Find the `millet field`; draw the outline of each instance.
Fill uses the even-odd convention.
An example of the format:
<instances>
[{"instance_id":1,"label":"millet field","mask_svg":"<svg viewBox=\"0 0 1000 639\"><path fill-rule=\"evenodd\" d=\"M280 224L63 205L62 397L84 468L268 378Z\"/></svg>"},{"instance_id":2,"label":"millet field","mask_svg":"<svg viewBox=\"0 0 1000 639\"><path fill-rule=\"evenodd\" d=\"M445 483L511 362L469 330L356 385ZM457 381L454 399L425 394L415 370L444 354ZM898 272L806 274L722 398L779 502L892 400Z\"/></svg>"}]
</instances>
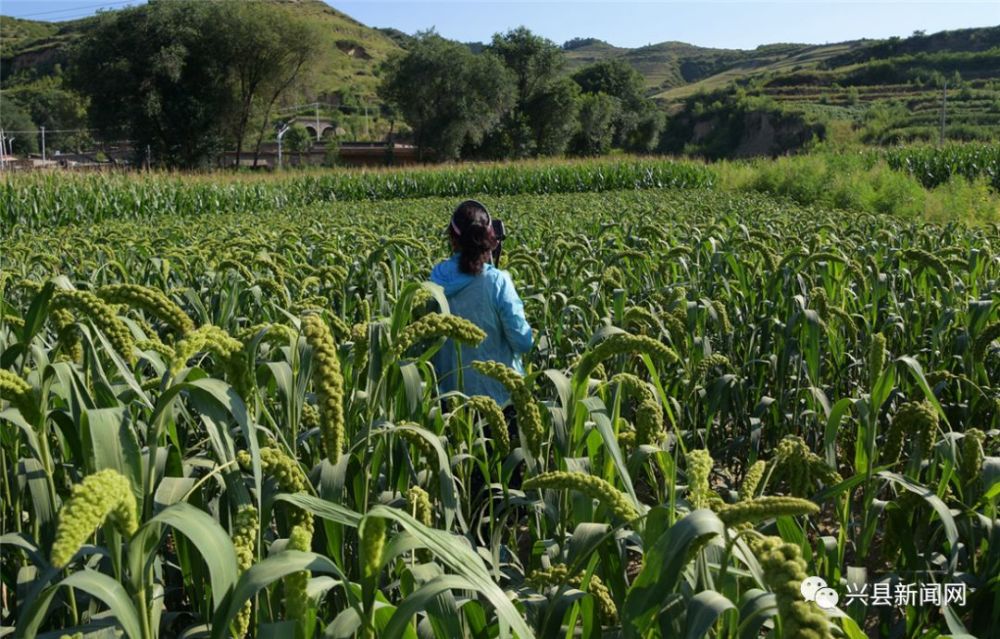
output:
<instances>
[{"instance_id":1,"label":"millet field","mask_svg":"<svg viewBox=\"0 0 1000 639\"><path fill-rule=\"evenodd\" d=\"M806 204L746 167L625 159L243 178L175 175L11 176L0 183L0 636L101 638L576 637L775 639L997 637L1000 627L1000 226L956 212L952 221L855 205ZM523 377L496 362L474 364L511 390L518 438L508 437L501 406L488 397L438 393L432 354L483 339L477 326L450 314L443 290L424 280L449 249L443 232L455 203L469 196L482 200L508 228L501 267L510 271L536 335ZM974 156L969 165L921 153L849 160L882 177L869 193L921 193L970 172L984 194L997 176L997 154ZM822 607L802 594L819 577L838 601Z\"/></svg>"}]
</instances>

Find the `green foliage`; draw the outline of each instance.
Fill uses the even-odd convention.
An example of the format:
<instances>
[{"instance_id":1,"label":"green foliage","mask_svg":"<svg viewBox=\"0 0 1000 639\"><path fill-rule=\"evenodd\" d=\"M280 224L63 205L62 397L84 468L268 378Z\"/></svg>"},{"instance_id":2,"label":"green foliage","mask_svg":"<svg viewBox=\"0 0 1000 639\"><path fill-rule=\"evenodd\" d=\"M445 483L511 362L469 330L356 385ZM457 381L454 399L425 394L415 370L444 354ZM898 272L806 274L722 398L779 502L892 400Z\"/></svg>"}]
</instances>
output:
<instances>
[{"instance_id":1,"label":"green foliage","mask_svg":"<svg viewBox=\"0 0 1000 639\"><path fill-rule=\"evenodd\" d=\"M37 130L28 112L15 103L10 101L5 94L3 98L3 106L0 110L0 126L7 131L16 131L17 133L8 133L7 138L4 142L5 146L4 153L9 153L13 147L13 154L23 154L34 153L38 151L38 141ZM11 136L15 137L12 144L9 139Z\"/></svg>"},{"instance_id":2,"label":"green foliage","mask_svg":"<svg viewBox=\"0 0 1000 639\"><path fill-rule=\"evenodd\" d=\"M982 531L996 524L1000 308L990 294L1000 277L994 228L833 209L749 190L707 188L731 170L752 179L753 164L701 165L627 161L251 178L95 175L57 181L33 175L6 178L4 198L17 229L0 237L0 502L3 582L31 586L7 589L2 621L26 636L91 632L94 619L139 639L184 635L445 637L566 636L826 638L877 625L885 636L954 634L959 622L969 636L990 636L995 594L977 586L949 611L913 604L885 618L849 605L830 616L800 597L804 578L819 575L843 595L845 580L873 564L912 583L989 584L998 572L996 540ZM501 443L505 414L490 400L440 393L430 353L444 333L475 341L480 335L449 314L439 288L424 281L434 263L448 254L439 234L451 206L470 192L477 192L511 229L505 262L526 306L538 345L524 356L525 375L491 362L472 364L510 388L518 437ZM867 156L789 158L784 171L815 159L856 178L873 170L914 181ZM72 328L80 357L63 358Z\"/></svg>"},{"instance_id":3,"label":"green foliage","mask_svg":"<svg viewBox=\"0 0 1000 639\"><path fill-rule=\"evenodd\" d=\"M593 156L607 153L612 147L614 132L613 123L618 113L619 107L617 102L612 96L600 94L582 94L579 99L579 129L574 136L569 145L569 150L572 154L580 156Z\"/></svg>"},{"instance_id":4,"label":"green foliage","mask_svg":"<svg viewBox=\"0 0 1000 639\"><path fill-rule=\"evenodd\" d=\"M72 77L74 88L89 98L91 120L107 139L130 138L135 149L150 148L157 164L190 167L205 163L232 142L241 149L253 117L259 118L258 145L262 137L275 101L286 92L318 49L319 41L309 24L276 4L224 1L207 3L154 3L102 15L94 29L81 40L75 53Z\"/></svg>"},{"instance_id":5,"label":"green foliage","mask_svg":"<svg viewBox=\"0 0 1000 639\"><path fill-rule=\"evenodd\" d=\"M493 129L516 100L515 79L494 54L475 55L461 44L447 40L432 32L419 33L410 49L391 58L381 70L383 81L379 89L380 96L399 110L413 130L421 156L444 160L457 159L464 144L480 144L487 132Z\"/></svg>"}]
</instances>

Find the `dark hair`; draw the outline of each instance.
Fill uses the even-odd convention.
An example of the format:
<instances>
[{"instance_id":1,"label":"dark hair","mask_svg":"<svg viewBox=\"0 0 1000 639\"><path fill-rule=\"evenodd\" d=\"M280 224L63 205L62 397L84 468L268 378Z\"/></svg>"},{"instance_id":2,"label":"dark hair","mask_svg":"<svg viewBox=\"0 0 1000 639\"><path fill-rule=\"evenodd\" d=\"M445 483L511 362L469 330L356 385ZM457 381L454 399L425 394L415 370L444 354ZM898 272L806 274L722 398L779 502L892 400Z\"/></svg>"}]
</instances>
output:
<instances>
[{"instance_id":1,"label":"dark hair","mask_svg":"<svg viewBox=\"0 0 1000 639\"><path fill-rule=\"evenodd\" d=\"M477 275L482 271L483 265L489 261L491 253L497 244L497 239L493 230L489 213L481 203L473 200L467 200L458 205L452 216L449 228L449 233L454 243L460 249L459 266L461 271L468 274Z\"/></svg>"}]
</instances>

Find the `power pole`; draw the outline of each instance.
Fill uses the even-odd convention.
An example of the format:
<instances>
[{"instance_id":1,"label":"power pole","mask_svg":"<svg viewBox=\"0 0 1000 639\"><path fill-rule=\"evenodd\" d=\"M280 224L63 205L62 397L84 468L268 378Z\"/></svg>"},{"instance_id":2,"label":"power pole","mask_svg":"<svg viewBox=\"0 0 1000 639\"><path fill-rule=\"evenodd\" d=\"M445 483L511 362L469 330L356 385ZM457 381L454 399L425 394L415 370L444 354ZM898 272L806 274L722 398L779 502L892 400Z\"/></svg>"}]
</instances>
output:
<instances>
[{"instance_id":1,"label":"power pole","mask_svg":"<svg viewBox=\"0 0 1000 639\"><path fill-rule=\"evenodd\" d=\"M939 146L943 146L945 138L946 113L947 83L947 79L945 79L943 84L942 101L940 125L940 131Z\"/></svg>"},{"instance_id":2,"label":"power pole","mask_svg":"<svg viewBox=\"0 0 1000 639\"><path fill-rule=\"evenodd\" d=\"M40 129L41 135L41 142L42 160L45 161L46 159L46 155L45 132L45 127L41 125Z\"/></svg>"},{"instance_id":3,"label":"power pole","mask_svg":"<svg viewBox=\"0 0 1000 639\"><path fill-rule=\"evenodd\" d=\"M319 102L314 103L315 111L315 123L316 139L318 143L321 139L320 133L319 114Z\"/></svg>"},{"instance_id":4,"label":"power pole","mask_svg":"<svg viewBox=\"0 0 1000 639\"><path fill-rule=\"evenodd\" d=\"M286 123L280 123L280 127L277 133L278 152L277 157L277 168L282 169L282 139L284 135L291 127L291 125Z\"/></svg>"}]
</instances>

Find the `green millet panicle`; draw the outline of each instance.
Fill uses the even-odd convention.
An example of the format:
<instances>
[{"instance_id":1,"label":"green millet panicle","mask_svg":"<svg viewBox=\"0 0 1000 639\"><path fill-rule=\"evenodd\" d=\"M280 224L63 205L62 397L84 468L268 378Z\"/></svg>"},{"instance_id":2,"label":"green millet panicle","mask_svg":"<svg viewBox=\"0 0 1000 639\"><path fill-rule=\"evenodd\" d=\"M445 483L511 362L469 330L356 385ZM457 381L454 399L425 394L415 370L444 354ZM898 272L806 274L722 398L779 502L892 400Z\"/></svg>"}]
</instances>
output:
<instances>
[{"instance_id":1,"label":"green millet panicle","mask_svg":"<svg viewBox=\"0 0 1000 639\"><path fill-rule=\"evenodd\" d=\"M553 587L558 587L563 584L579 589L583 580L581 575L570 576L568 567L564 564L557 564L548 569L536 569L528 576L527 581L537 590ZM610 592L603 582L596 574L592 574L587 585L587 592L596 600L602 621L606 625L612 625L617 622L618 611Z\"/></svg>"},{"instance_id":2,"label":"green millet panicle","mask_svg":"<svg viewBox=\"0 0 1000 639\"><path fill-rule=\"evenodd\" d=\"M819 507L813 502L795 497L773 496L766 496L733 504L722 505L716 511L720 519L728 526L734 526L744 523L754 523L782 516L794 516L815 514L819 512Z\"/></svg>"},{"instance_id":3,"label":"green millet panicle","mask_svg":"<svg viewBox=\"0 0 1000 639\"><path fill-rule=\"evenodd\" d=\"M613 376L610 381L610 384L620 384L623 390L637 399L641 402L647 399L651 399L655 400L655 395L649 385L634 374L628 373L620 373Z\"/></svg>"},{"instance_id":4,"label":"green millet panicle","mask_svg":"<svg viewBox=\"0 0 1000 639\"><path fill-rule=\"evenodd\" d=\"M882 448L882 462L894 463L898 460L903 450L904 441L912 441L911 454L913 458L922 458L930 449L936 439L938 424L938 415L933 406L927 400L917 402L907 402L900 405L894 415L886 437L885 444Z\"/></svg>"},{"instance_id":5,"label":"green millet panicle","mask_svg":"<svg viewBox=\"0 0 1000 639\"><path fill-rule=\"evenodd\" d=\"M648 308L639 306L629 306L623 315L622 326L626 328L635 326L642 330L646 329L657 330L659 326L659 322L654 314Z\"/></svg>"},{"instance_id":6,"label":"green millet panicle","mask_svg":"<svg viewBox=\"0 0 1000 639\"><path fill-rule=\"evenodd\" d=\"M308 480L297 462L278 448L269 446L260 448L260 456L262 475L274 477L281 491L290 494L307 492ZM314 526L312 514L305 510L289 504L284 504L288 509L289 528L299 526L311 534ZM252 463L250 454L245 449L237 452L236 458L237 462L242 469L249 471Z\"/></svg>"},{"instance_id":7,"label":"green millet panicle","mask_svg":"<svg viewBox=\"0 0 1000 639\"><path fill-rule=\"evenodd\" d=\"M810 301L810 306L825 322L829 317L829 303L827 293L825 289L821 287L816 287L811 290L809 295Z\"/></svg>"},{"instance_id":8,"label":"green millet panicle","mask_svg":"<svg viewBox=\"0 0 1000 639\"><path fill-rule=\"evenodd\" d=\"M57 335L59 344L66 358L70 361L78 362L82 360L83 356L83 350L81 343L79 330L75 325L72 313L68 309L62 308L52 310L51 315Z\"/></svg>"},{"instance_id":9,"label":"green millet panicle","mask_svg":"<svg viewBox=\"0 0 1000 639\"><path fill-rule=\"evenodd\" d=\"M413 346L421 342L440 337L447 337L458 342L474 345L479 344L487 336L480 328L468 320L454 315L444 315L437 313L429 313L403 329L398 338L393 352L399 358Z\"/></svg>"},{"instance_id":10,"label":"green millet panicle","mask_svg":"<svg viewBox=\"0 0 1000 639\"><path fill-rule=\"evenodd\" d=\"M936 272L945 282L950 282L950 271L946 264L938 257L921 249L912 248L910 249L905 249L900 253L905 259L918 265L914 272L918 273L926 269Z\"/></svg>"},{"instance_id":11,"label":"green millet panicle","mask_svg":"<svg viewBox=\"0 0 1000 639\"><path fill-rule=\"evenodd\" d=\"M985 327L981 333L976 337L973 347L973 359L977 362L984 362L985 360L987 351L989 347L995 340L1000 339L1000 322L996 322Z\"/></svg>"},{"instance_id":12,"label":"green millet panicle","mask_svg":"<svg viewBox=\"0 0 1000 639\"><path fill-rule=\"evenodd\" d=\"M292 573L284 578L284 589L285 597L284 601L286 618L296 620L304 619L309 607L309 600L307 592L308 582L311 576L310 571L305 570ZM309 552L312 548L312 531L300 526L293 526L287 544L287 549L303 552Z\"/></svg>"},{"instance_id":13,"label":"green millet panicle","mask_svg":"<svg viewBox=\"0 0 1000 639\"><path fill-rule=\"evenodd\" d=\"M639 514L626 495L601 478L580 472L562 471L550 471L531 478L525 481L523 485L523 490L542 489L552 489L556 490L569 489L581 492L605 506L617 517L625 521L632 521L638 518Z\"/></svg>"},{"instance_id":14,"label":"green millet panicle","mask_svg":"<svg viewBox=\"0 0 1000 639\"><path fill-rule=\"evenodd\" d=\"M63 505L59 512L59 519L51 556L52 565L58 568L64 567L78 550L106 519L110 519L122 534L127 538L132 536L138 528L136 501L129 482L124 476L112 469L105 469L87 477L81 482L73 486L70 497Z\"/></svg>"},{"instance_id":15,"label":"green millet panicle","mask_svg":"<svg viewBox=\"0 0 1000 639\"><path fill-rule=\"evenodd\" d=\"M482 374L495 379L502 383L511 394L511 401L514 406L517 416L518 427L524 435L531 453L535 458L539 456L542 444L546 436L540 410L537 403L531 393L530 389L519 374L511 368L497 362L474 361L472 365L473 369Z\"/></svg>"},{"instance_id":16,"label":"green millet panicle","mask_svg":"<svg viewBox=\"0 0 1000 639\"><path fill-rule=\"evenodd\" d=\"M771 461L775 478L785 480L791 493L796 496L803 497L810 493L817 481L825 485L839 483L842 479L838 472L829 466L824 459L812 452L804 440L798 436L788 435L781 440L775 450L775 456Z\"/></svg>"},{"instance_id":17,"label":"green millet panicle","mask_svg":"<svg viewBox=\"0 0 1000 639\"><path fill-rule=\"evenodd\" d=\"M688 483L688 499L694 508L704 508L709 506L711 501L709 482L709 478L714 462L708 451L701 449L689 450L686 456L686 472Z\"/></svg>"},{"instance_id":18,"label":"green millet panicle","mask_svg":"<svg viewBox=\"0 0 1000 639\"><path fill-rule=\"evenodd\" d=\"M586 352L579 360L573 379L578 382L587 378L597 365L607 359L617 354L630 353L647 354L654 358L672 362L677 360L677 354L657 340L646 336L623 333L616 333L609 336Z\"/></svg>"},{"instance_id":19,"label":"green millet panicle","mask_svg":"<svg viewBox=\"0 0 1000 639\"><path fill-rule=\"evenodd\" d=\"M194 330L194 323L186 313L160 290L135 284L116 284L101 287L97 292L98 297L109 303L127 305L133 308L137 308L159 319L179 333L184 334Z\"/></svg>"},{"instance_id":20,"label":"green millet panicle","mask_svg":"<svg viewBox=\"0 0 1000 639\"><path fill-rule=\"evenodd\" d=\"M14 373L6 370L0 369L0 399L12 400L15 398L24 396L29 394L32 388L30 384Z\"/></svg>"},{"instance_id":21,"label":"green millet panicle","mask_svg":"<svg viewBox=\"0 0 1000 639\"><path fill-rule=\"evenodd\" d=\"M729 335L732 331L732 327L726 307L721 301L716 300L712 302L712 307L715 312L720 332L724 335Z\"/></svg>"},{"instance_id":22,"label":"green millet panicle","mask_svg":"<svg viewBox=\"0 0 1000 639\"><path fill-rule=\"evenodd\" d=\"M236 339L244 344L251 342L258 334L263 333L261 340L263 342L268 342L280 345L284 345L293 342L296 335L294 329L287 325L275 323L261 323L241 329L236 335Z\"/></svg>"},{"instance_id":23,"label":"green millet panicle","mask_svg":"<svg viewBox=\"0 0 1000 639\"><path fill-rule=\"evenodd\" d=\"M53 295L51 309L72 309L89 318L108 338L114 349L130 363L134 361L133 347L134 339L129 329L122 321L113 307L89 291L67 290L59 290Z\"/></svg>"},{"instance_id":24,"label":"green millet panicle","mask_svg":"<svg viewBox=\"0 0 1000 639\"><path fill-rule=\"evenodd\" d=\"M242 505L238 510L233 522L232 539L236 551L239 573L243 575L253 564L255 547L257 538L259 523L259 517L256 508L251 505ZM251 620L251 601L246 601L233 622L234 628L234 636L238 639L245 636Z\"/></svg>"},{"instance_id":25,"label":"green millet panicle","mask_svg":"<svg viewBox=\"0 0 1000 639\"><path fill-rule=\"evenodd\" d=\"M764 574L764 583L776 596L778 612L782 622L782 629L785 636L800 639L834 639L826 616L813 603L802 601L800 590L801 582L808 576L806 572L806 562L802 559L800 548L796 545L785 542L778 537L765 537L751 546L758 557Z\"/></svg>"},{"instance_id":26,"label":"green millet panicle","mask_svg":"<svg viewBox=\"0 0 1000 639\"><path fill-rule=\"evenodd\" d=\"M961 446L961 460L959 471L963 484L968 484L976 480L980 475L985 457L983 446L986 436L982 430L975 428L971 428L965 431Z\"/></svg>"},{"instance_id":27,"label":"green millet panicle","mask_svg":"<svg viewBox=\"0 0 1000 639\"><path fill-rule=\"evenodd\" d=\"M327 457L332 464L336 464L345 446L345 422L343 409L344 395L344 382L341 372L335 343L331 334L325 323L319 315L311 314L302 317L302 331L313 350L313 379L319 405L321 430Z\"/></svg>"},{"instance_id":28,"label":"green millet panicle","mask_svg":"<svg viewBox=\"0 0 1000 639\"><path fill-rule=\"evenodd\" d=\"M868 362L868 368L870 376L870 384L873 385L883 373L887 355L886 348L886 338L884 334L880 333L876 333L873 337Z\"/></svg>"},{"instance_id":29,"label":"green millet panicle","mask_svg":"<svg viewBox=\"0 0 1000 639\"><path fill-rule=\"evenodd\" d=\"M635 422L636 434L636 444L641 445L656 445L665 437L663 411L660 403L654 399L645 399L636 410Z\"/></svg>"},{"instance_id":30,"label":"green millet panicle","mask_svg":"<svg viewBox=\"0 0 1000 639\"><path fill-rule=\"evenodd\" d=\"M306 402L302 404L300 423L303 429L309 430L320 427L320 416L318 408L313 404Z\"/></svg>"},{"instance_id":31,"label":"green millet panicle","mask_svg":"<svg viewBox=\"0 0 1000 639\"><path fill-rule=\"evenodd\" d=\"M401 428L392 432L414 447L425 457L430 460L437 460L437 455L436 450L433 445L427 438L416 432L408 428ZM403 421L398 423L399 426L404 426L422 430L426 430L424 427L414 422Z\"/></svg>"},{"instance_id":32,"label":"green millet panicle","mask_svg":"<svg viewBox=\"0 0 1000 639\"><path fill-rule=\"evenodd\" d=\"M433 510L429 495L424 489L418 486L411 486L406 493L406 498L409 512L416 519L426 526L431 527L433 519Z\"/></svg>"},{"instance_id":33,"label":"green millet panicle","mask_svg":"<svg viewBox=\"0 0 1000 639\"><path fill-rule=\"evenodd\" d=\"M698 363L695 370L695 376L699 379L705 376L710 369L717 367L728 370L731 366L730 360L724 355L717 353L713 354L703 358Z\"/></svg>"},{"instance_id":34,"label":"green millet panicle","mask_svg":"<svg viewBox=\"0 0 1000 639\"><path fill-rule=\"evenodd\" d=\"M466 405L471 409L480 414L490 427L491 434L496 443L496 448L501 455L507 455L510 450L510 440L505 417L501 409L491 397L483 395L470 397Z\"/></svg>"},{"instance_id":35,"label":"green millet panicle","mask_svg":"<svg viewBox=\"0 0 1000 639\"><path fill-rule=\"evenodd\" d=\"M170 363L173 359L175 352L173 348L165 344L158 339L142 339L135 342L136 348L140 351L152 351L162 356Z\"/></svg>"},{"instance_id":36,"label":"green millet panicle","mask_svg":"<svg viewBox=\"0 0 1000 639\"><path fill-rule=\"evenodd\" d=\"M765 473L767 462L763 460L758 460L749 468L741 484L738 492L740 501L746 501L752 499Z\"/></svg>"},{"instance_id":37,"label":"green millet panicle","mask_svg":"<svg viewBox=\"0 0 1000 639\"><path fill-rule=\"evenodd\" d=\"M621 384L622 389L640 401L635 413L635 431L631 445L654 445L660 442L665 435L662 408L649 384L643 381L635 375L628 373L619 373L610 380L612 384L617 383Z\"/></svg>"},{"instance_id":38,"label":"green millet panicle","mask_svg":"<svg viewBox=\"0 0 1000 639\"><path fill-rule=\"evenodd\" d=\"M364 578L371 578L379 574L386 537L386 520L380 517L369 517L365 518L360 531L361 536L359 553L362 564L362 573Z\"/></svg>"}]
</instances>

